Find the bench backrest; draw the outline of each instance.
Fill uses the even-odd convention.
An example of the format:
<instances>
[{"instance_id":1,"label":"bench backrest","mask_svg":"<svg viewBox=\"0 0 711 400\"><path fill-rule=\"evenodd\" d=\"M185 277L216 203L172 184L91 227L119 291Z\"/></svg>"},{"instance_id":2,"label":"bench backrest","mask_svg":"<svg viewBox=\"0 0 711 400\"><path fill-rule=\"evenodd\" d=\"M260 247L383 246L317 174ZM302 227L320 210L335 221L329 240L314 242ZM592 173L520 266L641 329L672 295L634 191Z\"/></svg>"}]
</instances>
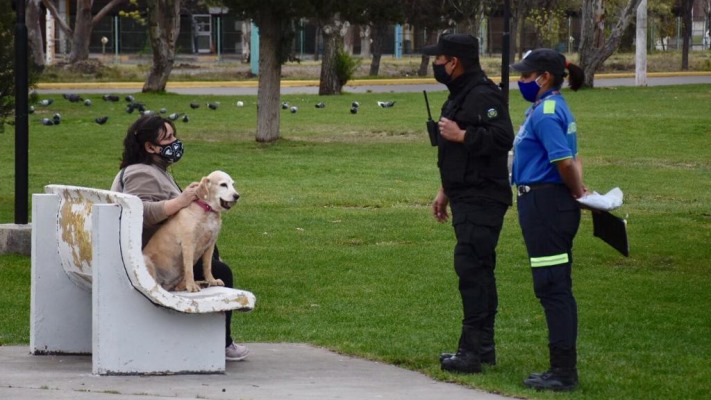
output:
<instances>
[{"instance_id":1,"label":"bench backrest","mask_svg":"<svg viewBox=\"0 0 711 400\"><path fill-rule=\"evenodd\" d=\"M91 238L92 226L91 212L93 204L119 204L122 208L122 213L129 217L132 213L139 222L139 229L141 228L142 212L142 203L138 198L104 190L62 185L47 185L44 192L58 195L60 200L58 215L57 247L62 266L69 278L82 288L91 290L92 276L92 263L93 259Z\"/></svg>"},{"instance_id":2,"label":"bench backrest","mask_svg":"<svg viewBox=\"0 0 711 400\"><path fill-rule=\"evenodd\" d=\"M255 299L252 293L235 289L219 288L206 288L197 293L177 292L169 292L163 289L147 271L142 251L143 204L137 196L112 191L75 186L57 185L47 185L44 192L59 196L57 243L56 243L63 269L72 281L84 289L91 290L93 257L92 250L92 223L91 212L94 204L117 204L121 207L120 226L120 247L123 264L131 284L153 303L187 313L215 312L238 309L247 311L253 308Z\"/></svg>"}]
</instances>

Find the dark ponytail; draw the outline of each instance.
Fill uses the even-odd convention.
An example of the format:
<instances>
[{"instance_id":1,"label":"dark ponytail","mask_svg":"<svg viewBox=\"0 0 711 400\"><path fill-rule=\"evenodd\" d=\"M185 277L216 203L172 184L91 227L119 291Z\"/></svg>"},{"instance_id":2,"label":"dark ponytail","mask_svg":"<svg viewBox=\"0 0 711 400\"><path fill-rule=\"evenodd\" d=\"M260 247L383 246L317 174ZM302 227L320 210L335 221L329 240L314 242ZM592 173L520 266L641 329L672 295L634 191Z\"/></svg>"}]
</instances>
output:
<instances>
[{"instance_id":1,"label":"dark ponytail","mask_svg":"<svg viewBox=\"0 0 711 400\"><path fill-rule=\"evenodd\" d=\"M574 91L576 91L581 88L584 82L585 75L583 69L576 65L566 61L565 65L569 72L568 77L568 83L570 88Z\"/></svg>"}]
</instances>

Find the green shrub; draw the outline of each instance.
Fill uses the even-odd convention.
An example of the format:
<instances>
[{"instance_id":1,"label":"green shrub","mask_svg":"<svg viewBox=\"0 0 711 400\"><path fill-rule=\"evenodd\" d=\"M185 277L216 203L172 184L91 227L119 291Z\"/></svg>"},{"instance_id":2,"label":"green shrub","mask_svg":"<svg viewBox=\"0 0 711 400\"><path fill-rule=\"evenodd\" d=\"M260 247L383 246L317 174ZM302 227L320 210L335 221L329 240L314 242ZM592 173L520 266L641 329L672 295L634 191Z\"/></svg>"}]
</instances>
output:
<instances>
[{"instance_id":1,"label":"green shrub","mask_svg":"<svg viewBox=\"0 0 711 400\"><path fill-rule=\"evenodd\" d=\"M356 70L357 70L360 64L361 60L353 57L347 53L339 49L336 60L336 72L339 82L341 86L346 84L348 80L352 79Z\"/></svg>"}]
</instances>

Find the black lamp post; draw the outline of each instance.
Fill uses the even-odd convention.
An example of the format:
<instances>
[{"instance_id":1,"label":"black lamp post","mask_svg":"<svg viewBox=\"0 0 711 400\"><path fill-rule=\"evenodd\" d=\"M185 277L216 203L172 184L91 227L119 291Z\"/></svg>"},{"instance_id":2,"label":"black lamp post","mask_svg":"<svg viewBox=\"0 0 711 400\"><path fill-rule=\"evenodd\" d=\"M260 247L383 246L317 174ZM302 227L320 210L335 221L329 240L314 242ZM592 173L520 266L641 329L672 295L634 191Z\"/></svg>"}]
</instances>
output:
<instances>
[{"instance_id":1,"label":"black lamp post","mask_svg":"<svg viewBox=\"0 0 711 400\"><path fill-rule=\"evenodd\" d=\"M25 0L15 0L17 21L15 31L15 134L15 224L28 224L28 84L28 34L25 19Z\"/></svg>"},{"instance_id":2,"label":"black lamp post","mask_svg":"<svg viewBox=\"0 0 711 400\"><path fill-rule=\"evenodd\" d=\"M510 37L511 39L510 27L511 9L510 0L504 0L503 23L502 53L501 78L501 87L506 101L508 104L509 92L509 75L510 53L511 44Z\"/></svg>"}]
</instances>

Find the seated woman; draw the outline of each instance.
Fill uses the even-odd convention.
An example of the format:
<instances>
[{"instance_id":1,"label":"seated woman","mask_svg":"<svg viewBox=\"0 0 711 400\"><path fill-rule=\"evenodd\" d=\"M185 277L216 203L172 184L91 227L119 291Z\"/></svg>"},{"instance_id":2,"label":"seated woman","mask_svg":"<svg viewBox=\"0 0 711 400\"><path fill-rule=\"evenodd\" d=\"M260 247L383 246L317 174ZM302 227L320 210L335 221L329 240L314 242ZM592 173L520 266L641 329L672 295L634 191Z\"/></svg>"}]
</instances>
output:
<instances>
[{"instance_id":1,"label":"seated woman","mask_svg":"<svg viewBox=\"0 0 711 400\"><path fill-rule=\"evenodd\" d=\"M180 160L183 154L183 143L176 138L175 126L170 120L157 116L142 116L130 126L124 140L124 146L120 169L113 182L111 190L135 195L143 201L144 215L142 246L146 245L151 237L163 222L183 208L188 206L198 198L196 192L198 184L194 183L182 190L167 170L168 166ZM248 347L236 344L231 337L231 311L226 311L225 356L228 361L243 361L249 353ZM225 287L233 288L233 275L229 266L222 262L216 249L212 265L213 275L224 282ZM195 280L204 280L201 260L194 267Z\"/></svg>"}]
</instances>

